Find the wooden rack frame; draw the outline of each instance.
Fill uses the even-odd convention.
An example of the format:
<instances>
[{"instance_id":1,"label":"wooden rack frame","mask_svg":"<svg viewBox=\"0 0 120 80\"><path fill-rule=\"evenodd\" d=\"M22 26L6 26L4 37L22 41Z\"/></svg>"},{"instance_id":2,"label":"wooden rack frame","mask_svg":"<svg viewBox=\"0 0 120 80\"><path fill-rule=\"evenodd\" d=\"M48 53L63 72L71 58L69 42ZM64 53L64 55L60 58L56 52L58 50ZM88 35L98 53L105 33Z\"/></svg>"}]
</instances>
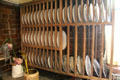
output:
<instances>
[{"instance_id":1,"label":"wooden rack frame","mask_svg":"<svg viewBox=\"0 0 120 80\"><path fill-rule=\"evenodd\" d=\"M21 18L20 16L21 24L21 39L26 38L27 38L27 41L23 42L23 40L22 39L21 46L21 50L25 52L27 55L29 63L29 65L35 67L45 70L62 74L69 75L74 77L78 77L86 79L95 79L108 80L112 79L112 67L113 57L111 57L111 63L109 69L109 76L105 78L103 75L103 63L104 47L105 41L104 43L105 38L104 34L105 29L105 25L112 25L112 42L111 44L112 48L111 52L111 56L113 56L113 50L114 24L114 8L112 8L112 20L111 22L105 21L103 23L101 18L100 18L98 22L90 22L87 18L87 22L84 22L84 15L82 11L83 11L84 0L42 0L40 1L32 2L21 5L20 12ZM90 28L91 30L91 41L89 47L90 45L90 52L89 56L91 61L91 64L93 64L94 58L95 54L96 56L95 47L95 40L96 42L95 35L96 31L95 30L97 26L95 25L101 25L99 26L101 29L101 43L100 41L101 46L100 50L101 52L99 55L99 59L100 67L99 76L95 76L94 73L93 65L91 65L91 76L89 76L86 74L85 65L86 55L88 54L87 51L87 45L88 47L87 40L87 28ZM31 22L31 20L30 19L30 23L26 22L22 22L22 16L26 14L27 15L30 13L34 14L39 11L41 13L42 10L43 12L43 16L42 14L43 20L43 24L40 19L39 17L40 23L35 24L35 21ZM31 36L29 35L41 34L42 30L43 32L43 41L45 41L45 36L45 32L47 32L47 46L41 46L42 44L45 45L45 42L43 44L42 42L38 43L38 41L35 45L36 40L33 39L33 43L29 38ZM82 69L83 70L81 74L78 73L77 68L77 57L79 54L83 61L81 70ZM62 33L63 29L67 35L67 46L65 50L63 50L63 43L62 45L63 37ZM81 1L81 15L82 19L79 23L78 16L78 1ZM51 41L51 46L53 47L48 46L49 42L48 36L49 38L49 32L53 33L54 31L55 33L55 46L54 44L52 40L53 40L53 36L52 33L50 39ZM73 56L74 62L73 61L74 66L74 70L72 71L70 71L70 58L71 54ZM49 18L48 14L45 22L45 10L47 11L47 15L50 9L51 11L51 23L49 22ZM73 16L72 12L73 3L75 3L75 22L73 22ZM70 22L68 22L67 13L67 9L68 5L70 8ZM63 70L63 56L66 55L66 62L65 67L66 71ZM58 49L57 44L57 34L59 30L60 38L59 39L60 46ZM80 51L80 46L79 48L80 43L78 43L82 38L82 43L81 45L82 49L82 53L80 55L79 53L78 51ZM63 22L63 13L62 15L63 9L63 5L65 9L65 22ZM60 11L59 13L59 17L60 21L58 24L57 15L57 11L58 7ZM54 14L55 19L55 23L53 20L53 8L55 11L55 16ZM79 34L79 28L82 28L82 37ZM50 55L50 59L51 67L48 66L48 59ZM88 6L89 8L89 0L86 0L87 8ZM98 0L98 4L100 7L101 3L101 0ZM93 5L93 15L96 15L95 14L95 10ZM88 8L87 9L87 16L89 15L88 12L89 12ZM30 44L27 43L28 39L29 39L29 42ZM42 61L41 62L41 57L44 60ZM95 4L93 0L92 4ZM106 11L106 15L107 15L107 9ZM71 45L72 43L72 48L71 50ZM93 21L94 21L94 16L93 17ZM72 41L73 39L73 43L70 42ZM32 19L34 18L32 15ZM106 17L106 19L108 19L107 16ZM73 35L71 38L71 34ZM41 36L39 39L41 40ZM73 29L73 34L72 32ZM69 5L68 3L69 1ZM58 5L59 3L59 7ZM100 15L101 16L101 12ZM47 20L47 24L46 22Z\"/></svg>"}]
</instances>

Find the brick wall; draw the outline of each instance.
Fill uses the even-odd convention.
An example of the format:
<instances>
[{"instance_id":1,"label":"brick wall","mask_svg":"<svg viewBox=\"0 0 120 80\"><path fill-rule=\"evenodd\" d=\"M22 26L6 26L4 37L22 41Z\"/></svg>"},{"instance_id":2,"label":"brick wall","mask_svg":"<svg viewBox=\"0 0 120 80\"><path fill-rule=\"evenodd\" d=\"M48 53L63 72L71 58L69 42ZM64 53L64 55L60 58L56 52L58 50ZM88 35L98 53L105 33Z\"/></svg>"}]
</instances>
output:
<instances>
[{"instance_id":1,"label":"brick wall","mask_svg":"<svg viewBox=\"0 0 120 80\"><path fill-rule=\"evenodd\" d=\"M4 5L1 1L0 4L0 46L2 44L5 39L10 37L11 35L11 37L16 45L17 45L16 48L20 48L20 22L19 19L20 21L19 16L20 18L19 14L20 16L19 11L19 7L15 5L10 5L7 3L6 5L4 2ZM11 34L9 37L9 32L11 32Z\"/></svg>"}]
</instances>

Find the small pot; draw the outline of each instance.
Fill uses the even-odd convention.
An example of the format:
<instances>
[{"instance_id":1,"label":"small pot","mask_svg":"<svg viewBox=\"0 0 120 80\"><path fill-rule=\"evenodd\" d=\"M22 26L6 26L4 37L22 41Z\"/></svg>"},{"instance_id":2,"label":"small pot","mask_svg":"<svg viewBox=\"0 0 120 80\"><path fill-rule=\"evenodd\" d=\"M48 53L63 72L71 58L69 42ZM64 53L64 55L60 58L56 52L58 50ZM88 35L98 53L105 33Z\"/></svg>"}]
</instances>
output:
<instances>
[{"instance_id":1,"label":"small pot","mask_svg":"<svg viewBox=\"0 0 120 80\"><path fill-rule=\"evenodd\" d=\"M39 80L39 72L35 69L29 69L29 74L25 73L24 76L24 80Z\"/></svg>"}]
</instances>

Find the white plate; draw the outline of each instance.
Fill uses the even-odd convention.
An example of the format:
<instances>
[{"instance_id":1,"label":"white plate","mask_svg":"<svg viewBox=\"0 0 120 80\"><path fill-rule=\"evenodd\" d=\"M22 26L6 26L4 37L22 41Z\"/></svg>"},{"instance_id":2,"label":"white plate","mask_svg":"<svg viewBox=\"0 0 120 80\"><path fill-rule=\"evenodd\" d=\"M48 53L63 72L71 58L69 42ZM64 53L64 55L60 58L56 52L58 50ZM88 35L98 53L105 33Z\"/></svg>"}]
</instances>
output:
<instances>
[{"instance_id":1,"label":"white plate","mask_svg":"<svg viewBox=\"0 0 120 80\"><path fill-rule=\"evenodd\" d=\"M33 12L31 12L30 21L31 19L31 24L33 24Z\"/></svg>"},{"instance_id":2,"label":"white plate","mask_svg":"<svg viewBox=\"0 0 120 80\"><path fill-rule=\"evenodd\" d=\"M44 23L43 14L43 10L42 9L40 16L42 25Z\"/></svg>"},{"instance_id":3,"label":"white plate","mask_svg":"<svg viewBox=\"0 0 120 80\"><path fill-rule=\"evenodd\" d=\"M98 3L96 3L95 8L95 16L93 17L95 17L94 21L97 22L99 21L100 14L99 10L100 10Z\"/></svg>"},{"instance_id":4,"label":"white plate","mask_svg":"<svg viewBox=\"0 0 120 80\"><path fill-rule=\"evenodd\" d=\"M27 20L28 24L30 24L30 13L28 13Z\"/></svg>"},{"instance_id":5,"label":"white plate","mask_svg":"<svg viewBox=\"0 0 120 80\"><path fill-rule=\"evenodd\" d=\"M70 22L70 5L67 9L67 14L68 22Z\"/></svg>"},{"instance_id":6,"label":"white plate","mask_svg":"<svg viewBox=\"0 0 120 80\"><path fill-rule=\"evenodd\" d=\"M27 43L27 36L25 32L25 43Z\"/></svg>"},{"instance_id":7,"label":"white plate","mask_svg":"<svg viewBox=\"0 0 120 80\"><path fill-rule=\"evenodd\" d=\"M62 32L62 46L63 44L62 49L64 50L66 48L67 44L67 37L65 32L63 30ZM60 39L60 32L58 32L57 35L57 46L59 49L60 45L60 41L59 43Z\"/></svg>"},{"instance_id":8,"label":"white plate","mask_svg":"<svg viewBox=\"0 0 120 80\"><path fill-rule=\"evenodd\" d=\"M32 51L31 58L31 63L34 64L34 53ZM34 51L34 50L33 49L33 51Z\"/></svg>"},{"instance_id":9,"label":"white plate","mask_svg":"<svg viewBox=\"0 0 120 80\"><path fill-rule=\"evenodd\" d=\"M43 58L43 54L41 54L41 63L43 67L44 65Z\"/></svg>"},{"instance_id":10,"label":"white plate","mask_svg":"<svg viewBox=\"0 0 120 80\"><path fill-rule=\"evenodd\" d=\"M92 3L90 3L89 10L89 21L92 22L93 20L93 7Z\"/></svg>"},{"instance_id":11,"label":"white plate","mask_svg":"<svg viewBox=\"0 0 120 80\"><path fill-rule=\"evenodd\" d=\"M28 52L27 55L27 59L30 64L30 54L29 56L30 52Z\"/></svg>"},{"instance_id":12,"label":"white plate","mask_svg":"<svg viewBox=\"0 0 120 80\"><path fill-rule=\"evenodd\" d=\"M112 0L106 0L107 2L106 1L107 5L107 21L110 22L111 22L112 18Z\"/></svg>"},{"instance_id":13,"label":"white plate","mask_svg":"<svg viewBox=\"0 0 120 80\"><path fill-rule=\"evenodd\" d=\"M102 22L105 22L106 20L106 12L105 7L103 2L102 0L101 7L101 16Z\"/></svg>"},{"instance_id":14,"label":"white plate","mask_svg":"<svg viewBox=\"0 0 120 80\"><path fill-rule=\"evenodd\" d=\"M22 37L22 41L24 44L24 32L21 37Z\"/></svg>"},{"instance_id":15,"label":"white plate","mask_svg":"<svg viewBox=\"0 0 120 80\"><path fill-rule=\"evenodd\" d=\"M88 5L84 4L83 13L85 23L87 20L87 6Z\"/></svg>"},{"instance_id":16,"label":"white plate","mask_svg":"<svg viewBox=\"0 0 120 80\"><path fill-rule=\"evenodd\" d=\"M30 44L30 32L28 32L27 39L28 37L27 41L28 39L28 44Z\"/></svg>"},{"instance_id":17,"label":"white plate","mask_svg":"<svg viewBox=\"0 0 120 80\"><path fill-rule=\"evenodd\" d=\"M55 24L55 9L53 9L53 21Z\"/></svg>"},{"instance_id":18,"label":"white plate","mask_svg":"<svg viewBox=\"0 0 120 80\"><path fill-rule=\"evenodd\" d=\"M24 13L21 18L21 21L23 25L24 23Z\"/></svg>"},{"instance_id":19,"label":"white plate","mask_svg":"<svg viewBox=\"0 0 120 80\"><path fill-rule=\"evenodd\" d=\"M46 24L47 22L47 10L45 10L45 15L44 16Z\"/></svg>"},{"instance_id":20,"label":"white plate","mask_svg":"<svg viewBox=\"0 0 120 80\"><path fill-rule=\"evenodd\" d=\"M44 39L43 38L44 32L42 30L41 35L41 45L44 46Z\"/></svg>"},{"instance_id":21,"label":"white plate","mask_svg":"<svg viewBox=\"0 0 120 80\"><path fill-rule=\"evenodd\" d=\"M38 44L40 47L40 36L41 36L39 31L38 30L37 39Z\"/></svg>"},{"instance_id":22,"label":"white plate","mask_svg":"<svg viewBox=\"0 0 120 80\"><path fill-rule=\"evenodd\" d=\"M75 4L72 9L72 12L73 20L75 23Z\"/></svg>"},{"instance_id":23,"label":"white plate","mask_svg":"<svg viewBox=\"0 0 120 80\"><path fill-rule=\"evenodd\" d=\"M53 31L53 36L52 34L53 38L53 47L55 47L55 31Z\"/></svg>"},{"instance_id":24,"label":"white plate","mask_svg":"<svg viewBox=\"0 0 120 80\"><path fill-rule=\"evenodd\" d=\"M32 44L31 37L32 37L31 32L30 30L30 44Z\"/></svg>"},{"instance_id":25,"label":"white plate","mask_svg":"<svg viewBox=\"0 0 120 80\"><path fill-rule=\"evenodd\" d=\"M65 54L63 57L63 63L62 61L63 67L63 69L66 73L67 69L66 71L67 67L66 69L67 60L67 56Z\"/></svg>"},{"instance_id":26,"label":"white plate","mask_svg":"<svg viewBox=\"0 0 120 80\"><path fill-rule=\"evenodd\" d=\"M70 59L69 61L70 67L70 69L73 73L74 71L74 57L72 56L68 59Z\"/></svg>"},{"instance_id":27,"label":"white plate","mask_svg":"<svg viewBox=\"0 0 120 80\"><path fill-rule=\"evenodd\" d=\"M49 23L51 23L51 10L49 8L48 15Z\"/></svg>"},{"instance_id":28,"label":"white plate","mask_svg":"<svg viewBox=\"0 0 120 80\"><path fill-rule=\"evenodd\" d=\"M47 31L45 31L45 46L47 46Z\"/></svg>"},{"instance_id":29,"label":"white plate","mask_svg":"<svg viewBox=\"0 0 120 80\"><path fill-rule=\"evenodd\" d=\"M50 47L51 45L51 31L49 31L48 34L48 41Z\"/></svg>"},{"instance_id":30,"label":"white plate","mask_svg":"<svg viewBox=\"0 0 120 80\"><path fill-rule=\"evenodd\" d=\"M59 19L60 15L59 16L60 12L59 7L57 10L57 20L59 24L60 22L60 17Z\"/></svg>"},{"instance_id":31,"label":"white plate","mask_svg":"<svg viewBox=\"0 0 120 80\"><path fill-rule=\"evenodd\" d=\"M51 58L52 57L48 56L48 65L50 69L51 67Z\"/></svg>"},{"instance_id":32,"label":"white plate","mask_svg":"<svg viewBox=\"0 0 120 80\"><path fill-rule=\"evenodd\" d=\"M63 15L63 21L65 24L65 8L63 8L62 17Z\"/></svg>"},{"instance_id":33,"label":"white plate","mask_svg":"<svg viewBox=\"0 0 120 80\"><path fill-rule=\"evenodd\" d=\"M27 24L27 19L26 21L27 17L27 15L26 12L24 18L25 24Z\"/></svg>"},{"instance_id":34,"label":"white plate","mask_svg":"<svg viewBox=\"0 0 120 80\"><path fill-rule=\"evenodd\" d=\"M37 18L36 16L37 20L37 23L40 24L40 11L37 11L37 16L36 14Z\"/></svg>"},{"instance_id":35,"label":"white plate","mask_svg":"<svg viewBox=\"0 0 120 80\"><path fill-rule=\"evenodd\" d=\"M79 22L82 20L81 15L81 5L79 5L78 8L78 16Z\"/></svg>"},{"instance_id":36,"label":"white plate","mask_svg":"<svg viewBox=\"0 0 120 80\"><path fill-rule=\"evenodd\" d=\"M37 45L37 32L34 32L34 44Z\"/></svg>"},{"instance_id":37,"label":"white plate","mask_svg":"<svg viewBox=\"0 0 120 80\"><path fill-rule=\"evenodd\" d=\"M94 69L97 75L98 77L99 75L100 65L96 59L94 59L93 64Z\"/></svg>"},{"instance_id":38,"label":"white plate","mask_svg":"<svg viewBox=\"0 0 120 80\"><path fill-rule=\"evenodd\" d=\"M34 43L34 39L33 41L34 37L34 34L32 30L31 36L31 40L32 46Z\"/></svg>"},{"instance_id":39,"label":"white plate","mask_svg":"<svg viewBox=\"0 0 120 80\"><path fill-rule=\"evenodd\" d=\"M86 72L88 76L91 76L91 62L89 56L87 54L85 61L85 66Z\"/></svg>"},{"instance_id":40,"label":"white plate","mask_svg":"<svg viewBox=\"0 0 120 80\"><path fill-rule=\"evenodd\" d=\"M38 65L40 65L40 53L38 53L37 62L38 60Z\"/></svg>"},{"instance_id":41,"label":"white plate","mask_svg":"<svg viewBox=\"0 0 120 80\"><path fill-rule=\"evenodd\" d=\"M82 74L82 60L79 55L77 58L77 69L80 74Z\"/></svg>"},{"instance_id":42,"label":"white plate","mask_svg":"<svg viewBox=\"0 0 120 80\"><path fill-rule=\"evenodd\" d=\"M33 16L34 14L33 20L34 18L34 23L37 24L36 17L36 16L37 15L35 11L34 13Z\"/></svg>"}]
</instances>

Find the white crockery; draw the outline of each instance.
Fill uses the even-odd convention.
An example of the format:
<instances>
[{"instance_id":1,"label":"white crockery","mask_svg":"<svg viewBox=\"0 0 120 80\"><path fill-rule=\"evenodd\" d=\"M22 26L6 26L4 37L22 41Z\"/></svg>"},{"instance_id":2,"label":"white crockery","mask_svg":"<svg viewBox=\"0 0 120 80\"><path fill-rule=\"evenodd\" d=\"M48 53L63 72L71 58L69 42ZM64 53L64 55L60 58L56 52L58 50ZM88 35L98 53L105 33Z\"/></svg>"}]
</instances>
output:
<instances>
[{"instance_id":1,"label":"white crockery","mask_svg":"<svg viewBox=\"0 0 120 80\"><path fill-rule=\"evenodd\" d=\"M44 46L44 37L43 39L44 32L42 30L41 35L41 45Z\"/></svg>"},{"instance_id":2,"label":"white crockery","mask_svg":"<svg viewBox=\"0 0 120 80\"><path fill-rule=\"evenodd\" d=\"M82 60L79 55L77 58L77 69L80 74L82 73Z\"/></svg>"},{"instance_id":3,"label":"white crockery","mask_svg":"<svg viewBox=\"0 0 120 80\"><path fill-rule=\"evenodd\" d=\"M40 64L40 53L38 53L38 55L37 60L39 66Z\"/></svg>"},{"instance_id":4,"label":"white crockery","mask_svg":"<svg viewBox=\"0 0 120 80\"><path fill-rule=\"evenodd\" d=\"M79 5L78 8L78 16L79 22L82 20L81 15L81 5Z\"/></svg>"},{"instance_id":5,"label":"white crockery","mask_svg":"<svg viewBox=\"0 0 120 80\"><path fill-rule=\"evenodd\" d=\"M33 38L34 40L34 35L32 34L34 34L32 30L31 35L31 42L32 46L34 43Z\"/></svg>"},{"instance_id":6,"label":"white crockery","mask_svg":"<svg viewBox=\"0 0 120 80\"><path fill-rule=\"evenodd\" d=\"M40 36L41 38L40 32L38 32L37 36L37 40L39 47L40 45Z\"/></svg>"},{"instance_id":7,"label":"white crockery","mask_svg":"<svg viewBox=\"0 0 120 80\"><path fill-rule=\"evenodd\" d=\"M47 31L45 31L45 46L47 46Z\"/></svg>"},{"instance_id":8,"label":"white crockery","mask_svg":"<svg viewBox=\"0 0 120 80\"><path fill-rule=\"evenodd\" d=\"M59 24L60 22L60 17L59 19L60 15L59 17L60 11L61 10L57 9L57 20Z\"/></svg>"},{"instance_id":9,"label":"white crockery","mask_svg":"<svg viewBox=\"0 0 120 80\"><path fill-rule=\"evenodd\" d=\"M30 35L29 31L27 37L28 39L27 40L28 42L26 43L30 44Z\"/></svg>"},{"instance_id":10,"label":"white crockery","mask_svg":"<svg viewBox=\"0 0 120 80\"><path fill-rule=\"evenodd\" d=\"M37 13L36 15L36 10L34 13L34 17L33 17L35 25L36 23L37 25L36 17Z\"/></svg>"},{"instance_id":11,"label":"white crockery","mask_svg":"<svg viewBox=\"0 0 120 80\"><path fill-rule=\"evenodd\" d=\"M24 13L21 18L21 21L23 25L24 23Z\"/></svg>"},{"instance_id":12,"label":"white crockery","mask_svg":"<svg viewBox=\"0 0 120 80\"><path fill-rule=\"evenodd\" d=\"M47 22L47 10L45 10L45 15L44 16L46 24Z\"/></svg>"},{"instance_id":13,"label":"white crockery","mask_svg":"<svg viewBox=\"0 0 120 80\"><path fill-rule=\"evenodd\" d=\"M27 24L27 19L26 21L27 17L27 15L26 12L24 18L25 24Z\"/></svg>"},{"instance_id":14,"label":"white crockery","mask_svg":"<svg viewBox=\"0 0 120 80\"><path fill-rule=\"evenodd\" d=\"M42 25L44 23L43 14L43 10L42 9L40 16Z\"/></svg>"},{"instance_id":15,"label":"white crockery","mask_svg":"<svg viewBox=\"0 0 120 80\"><path fill-rule=\"evenodd\" d=\"M86 21L87 23L87 6L88 5L84 4L83 13L85 23Z\"/></svg>"},{"instance_id":16,"label":"white crockery","mask_svg":"<svg viewBox=\"0 0 120 80\"><path fill-rule=\"evenodd\" d=\"M30 21L31 19L31 24L33 24L33 12L31 12Z\"/></svg>"},{"instance_id":17,"label":"white crockery","mask_svg":"<svg viewBox=\"0 0 120 80\"><path fill-rule=\"evenodd\" d=\"M94 59L93 64L94 69L97 75L98 77L99 75L100 65L96 59Z\"/></svg>"},{"instance_id":18,"label":"white crockery","mask_svg":"<svg viewBox=\"0 0 120 80\"><path fill-rule=\"evenodd\" d=\"M66 68L67 60L67 56L65 55L64 54L62 62L63 66L63 70L66 72L67 71Z\"/></svg>"},{"instance_id":19,"label":"white crockery","mask_svg":"<svg viewBox=\"0 0 120 80\"><path fill-rule=\"evenodd\" d=\"M63 21L65 24L65 8L63 8L62 17L63 15Z\"/></svg>"},{"instance_id":20,"label":"white crockery","mask_svg":"<svg viewBox=\"0 0 120 80\"><path fill-rule=\"evenodd\" d=\"M95 8L95 17L94 21L97 22L99 21L100 15L100 9L98 3L96 3Z\"/></svg>"},{"instance_id":21,"label":"white crockery","mask_svg":"<svg viewBox=\"0 0 120 80\"><path fill-rule=\"evenodd\" d=\"M102 22L105 22L106 20L106 10L103 2L102 0L101 7L101 18Z\"/></svg>"},{"instance_id":22,"label":"white crockery","mask_svg":"<svg viewBox=\"0 0 120 80\"><path fill-rule=\"evenodd\" d=\"M53 47L55 47L55 31L53 31Z\"/></svg>"},{"instance_id":23,"label":"white crockery","mask_svg":"<svg viewBox=\"0 0 120 80\"><path fill-rule=\"evenodd\" d=\"M34 44L37 45L37 44L36 37L37 39L36 35L37 37L37 32L34 32Z\"/></svg>"},{"instance_id":24,"label":"white crockery","mask_svg":"<svg viewBox=\"0 0 120 80\"><path fill-rule=\"evenodd\" d=\"M40 11L37 11L37 16L36 14L37 18L37 23L40 24Z\"/></svg>"},{"instance_id":25,"label":"white crockery","mask_svg":"<svg viewBox=\"0 0 120 80\"><path fill-rule=\"evenodd\" d=\"M51 45L51 31L49 31L48 34L48 41L50 47Z\"/></svg>"},{"instance_id":26,"label":"white crockery","mask_svg":"<svg viewBox=\"0 0 120 80\"><path fill-rule=\"evenodd\" d=\"M70 69L73 73L74 71L74 57L72 56L68 59L70 59L69 62L70 66L69 64L70 68Z\"/></svg>"},{"instance_id":27,"label":"white crockery","mask_svg":"<svg viewBox=\"0 0 120 80\"><path fill-rule=\"evenodd\" d=\"M72 11L73 20L75 23L75 6L74 4Z\"/></svg>"},{"instance_id":28,"label":"white crockery","mask_svg":"<svg viewBox=\"0 0 120 80\"><path fill-rule=\"evenodd\" d=\"M26 32L24 38L25 36L25 43L27 43L27 35Z\"/></svg>"},{"instance_id":29,"label":"white crockery","mask_svg":"<svg viewBox=\"0 0 120 80\"><path fill-rule=\"evenodd\" d=\"M41 63L43 67L44 65L43 58L43 54L41 54Z\"/></svg>"},{"instance_id":30,"label":"white crockery","mask_svg":"<svg viewBox=\"0 0 120 80\"><path fill-rule=\"evenodd\" d=\"M68 22L70 22L70 5L67 9L67 14Z\"/></svg>"},{"instance_id":31,"label":"white crockery","mask_svg":"<svg viewBox=\"0 0 120 80\"><path fill-rule=\"evenodd\" d=\"M49 23L51 23L51 10L49 8L48 15Z\"/></svg>"},{"instance_id":32,"label":"white crockery","mask_svg":"<svg viewBox=\"0 0 120 80\"><path fill-rule=\"evenodd\" d=\"M51 67L51 57L49 55L48 60L48 65L50 69Z\"/></svg>"},{"instance_id":33,"label":"white crockery","mask_svg":"<svg viewBox=\"0 0 120 80\"><path fill-rule=\"evenodd\" d=\"M91 76L91 62L89 56L87 54L85 61L85 66L86 72L88 76Z\"/></svg>"},{"instance_id":34,"label":"white crockery","mask_svg":"<svg viewBox=\"0 0 120 80\"><path fill-rule=\"evenodd\" d=\"M92 3L90 3L89 8L89 21L92 22L93 20L93 7Z\"/></svg>"},{"instance_id":35,"label":"white crockery","mask_svg":"<svg viewBox=\"0 0 120 80\"><path fill-rule=\"evenodd\" d=\"M55 24L55 9L53 9L53 21Z\"/></svg>"},{"instance_id":36,"label":"white crockery","mask_svg":"<svg viewBox=\"0 0 120 80\"><path fill-rule=\"evenodd\" d=\"M30 13L28 13L28 24L30 24Z\"/></svg>"},{"instance_id":37,"label":"white crockery","mask_svg":"<svg viewBox=\"0 0 120 80\"><path fill-rule=\"evenodd\" d=\"M67 37L65 32L63 30L62 32L62 46L63 44L62 49L64 50L66 48L67 44ZM58 32L57 35L57 46L59 49L60 45L60 32Z\"/></svg>"}]
</instances>

